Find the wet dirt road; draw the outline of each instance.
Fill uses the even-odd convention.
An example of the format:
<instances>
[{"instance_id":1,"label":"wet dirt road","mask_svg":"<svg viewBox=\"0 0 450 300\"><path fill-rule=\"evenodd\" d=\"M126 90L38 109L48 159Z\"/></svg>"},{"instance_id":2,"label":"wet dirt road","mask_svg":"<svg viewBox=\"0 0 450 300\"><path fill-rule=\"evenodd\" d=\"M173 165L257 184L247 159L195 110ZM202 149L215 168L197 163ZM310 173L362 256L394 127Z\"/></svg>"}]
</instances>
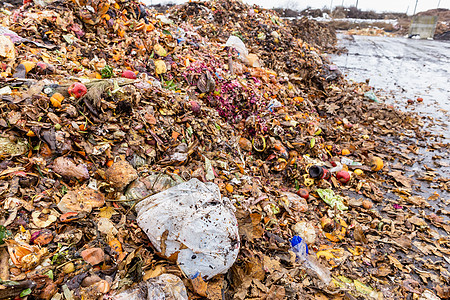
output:
<instances>
[{"instance_id":1,"label":"wet dirt road","mask_svg":"<svg viewBox=\"0 0 450 300\"><path fill-rule=\"evenodd\" d=\"M402 38L397 38L362 36L353 36L338 34L339 45L348 49L348 53L337 56L332 56L332 60L348 78L357 81L364 81L370 78L370 84L377 89L381 89L386 92L384 101L404 110L416 112L423 116L431 117L429 125L433 133L444 136L444 142L450 142L450 131L448 127L450 118L450 42L425 40L417 40ZM408 106L407 99L415 100L420 97L424 99L423 103L416 103Z\"/></svg>"},{"instance_id":2,"label":"wet dirt road","mask_svg":"<svg viewBox=\"0 0 450 300\"><path fill-rule=\"evenodd\" d=\"M441 209L450 210L450 194L447 188L442 189L443 180L450 178L450 42L383 37L361 36L353 36L338 34L339 46L347 48L348 52L341 55L334 55L330 58L349 79L359 82L369 79L380 100L393 105L401 110L413 112L423 117L424 130L429 133L419 138L413 133L406 133L403 141L391 140L392 144L397 150L415 161L411 166L404 166L403 170L407 176L415 180L414 185L414 192L427 199L435 193L439 194L437 201L431 202L432 208L426 213L437 212ZM405 144L416 145L415 151L407 151ZM414 100L413 104L408 104L408 99ZM417 102L417 98L423 98L423 102ZM445 220L449 220L448 216L444 216ZM385 195L392 196L395 200L396 195Z\"/></svg>"},{"instance_id":3,"label":"wet dirt road","mask_svg":"<svg viewBox=\"0 0 450 300\"><path fill-rule=\"evenodd\" d=\"M416 113L424 117L424 129L430 132L434 137L415 141L419 147L418 163L409 170L419 177L424 165L434 166L443 177L450 178L450 159L449 155L450 129L450 42L426 40L416 40L404 38L361 36L354 36L339 34L339 46L347 48L348 52L341 55L334 55L330 58L348 78L359 82L368 79L382 101L393 105L401 110ZM433 144L439 143L447 145L447 149L436 147L429 147ZM417 102L417 98L423 98L423 103ZM413 104L408 104L408 99L414 100ZM446 201L450 201L449 193Z\"/></svg>"},{"instance_id":4,"label":"wet dirt road","mask_svg":"<svg viewBox=\"0 0 450 300\"><path fill-rule=\"evenodd\" d=\"M411 210L420 215L436 215L442 218L447 225L450 221L449 215L450 207L450 195L448 187L450 183L450 71L450 42L423 40L414 40L403 38L373 37L367 36L351 36L339 34L339 46L347 48L348 52L339 56L334 55L330 58L349 79L359 82L369 79L379 99L402 110L413 112L423 117L424 129L427 133L422 136L418 136L414 133L406 133L403 140L393 139L387 136L386 140L397 152L411 159L411 165L396 166L400 165L397 160L390 166L391 170L398 168L409 178L413 179L412 194L421 196L428 201L431 207L423 208L412 208ZM388 191L385 195L385 201L396 203L401 201L402 195ZM447 232L431 224L432 229L446 237ZM382 203L376 208L384 215L389 212L382 209L387 203ZM430 256L425 256L430 262L438 263L439 258ZM415 263L419 269L423 267L420 263ZM408 99L414 100L413 104L408 104ZM417 102L417 98L423 98L423 102ZM433 288L429 281L425 286ZM445 268L450 266L447 261ZM407 145L414 146L407 149ZM412 276L418 280L418 276Z\"/></svg>"}]
</instances>

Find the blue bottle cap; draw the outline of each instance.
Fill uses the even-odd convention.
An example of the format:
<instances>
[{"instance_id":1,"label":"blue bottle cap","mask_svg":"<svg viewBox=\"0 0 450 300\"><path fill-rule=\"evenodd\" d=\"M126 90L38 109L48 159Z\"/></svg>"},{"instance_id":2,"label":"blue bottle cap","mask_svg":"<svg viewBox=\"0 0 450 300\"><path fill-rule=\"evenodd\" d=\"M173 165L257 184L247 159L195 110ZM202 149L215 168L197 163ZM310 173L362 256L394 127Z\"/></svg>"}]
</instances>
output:
<instances>
[{"instance_id":1,"label":"blue bottle cap","mask_svg":"<svg viewBox=\"0 0 450 300\"><path fill-rule=\"evenodd\" d=\"M307 245L300 236L294 236L291 240L290 242L292 247L294 247L302 242L305 244L306 250L306 254L308 254L309 250L308 252L308 247Z\"/></svg>"}]
</instances>

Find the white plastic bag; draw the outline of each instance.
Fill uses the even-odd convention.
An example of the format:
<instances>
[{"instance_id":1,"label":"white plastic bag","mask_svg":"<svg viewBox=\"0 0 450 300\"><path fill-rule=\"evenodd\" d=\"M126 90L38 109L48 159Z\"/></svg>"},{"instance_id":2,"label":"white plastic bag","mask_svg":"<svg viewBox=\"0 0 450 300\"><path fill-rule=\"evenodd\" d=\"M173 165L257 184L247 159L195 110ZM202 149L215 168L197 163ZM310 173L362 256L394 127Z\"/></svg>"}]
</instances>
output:
<instances>
[{"instance_id":1,"label":"white plastic bag","mask_svg":"<svg viewBox=\"0 0 450 300\"><path fill-rule=\"evenodd\" d=\"M246 58L248 55L249 54L247 48L243 42L239 37L231 35L228 39L225 45L226 46L236 49L239 54L239 57L242 59L246 59Z\"/></svg>"},{"instance_id":2,"label":"white plastic bag","mask_svg":"<svg viewBox=\"0 0 450 300\"><path fill-rule=\"evenodd\" d=\"M180 278L174 275L170 274L163 274L159 276L140 283L135 287L120 293L110 298L113 300L188 300L187 292L183 283Z\"/></svg>"},{"instance_id":3,"label":"white plastic bag","mask_svg":"<svg viewBox=\"0 0 450 300\"><path fill-rule=\"evenodd\" d=\"M157 194L150 196L136 205L137 217L137 223L147 235L154 246L162 255L169 257L178 252L177 261L183 272L192 279L199 272L203 278L209 279L218 274L225 273L233 264L238 254L240 244L237 221L234 214L234 208L227 198L222 198L218 186L213 183L203 183L196 179L191 179L190 181L182 183Z\"/></svg>"},{"instance_id":4,"label":"white plastic bag","mask_svg":"<svg viewBox=\"0 0 450 300\"><path fill-rule=\"evenodd\" d=\"M225 45L226 46L236 49L239 54L239 57L241 61L249 66L254 67L261 67L261 64L257 55L255 54L249 54L248 50L244 43L243 42L239 37L231 35L228 39Z\"/></svg>"}]
</instances>

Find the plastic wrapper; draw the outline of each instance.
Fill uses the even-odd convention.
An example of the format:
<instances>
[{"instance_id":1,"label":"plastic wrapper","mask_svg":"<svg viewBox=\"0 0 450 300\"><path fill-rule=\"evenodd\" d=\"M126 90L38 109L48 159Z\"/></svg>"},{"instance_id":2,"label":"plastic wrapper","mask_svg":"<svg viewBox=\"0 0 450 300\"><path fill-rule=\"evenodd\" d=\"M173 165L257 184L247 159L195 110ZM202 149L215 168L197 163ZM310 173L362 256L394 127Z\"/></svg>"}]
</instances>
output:
<instances>
[{"instance_id":1,"label":"plastic wrapper","mask_svg":"<svg viewBox=\"0 0 450 300\"><path fill-rule=\"evenodd\" d=\"M293 231L300 236L302 236L304 241L309 244L314 244L316 240L316 234L314 226L310 223L305 221L300 221L293 226Z\"/></svg>"},{"instance_id":2,"label":"plastic wrapper","mask_svg":"<svg viewBox=\"0 0 450 300\"><path fill-rule=\"evenodd\" d=\"M128 205L132 205L136 202L132 200L140 199L155 193L161 192L182 182L181 178L178 182L168 175L164 174L153 173L148 176L144 178L140 178L131 183L127 189L125 193L125 197L131 201L127 202L124 202L124 204Z\"/></svg>"},{"instance_id":3,"label":"plastic wrapper","mask_svg":"<svg viewBox=\"0 0 450 300\"><path fill-rule=\"evenodd\" d=\"M373 91L369 91L365 93L364 92L364 96L373 101L378 103L379 101L376 95Z\"/></svg>"},{"instance_id":4,"label":"plastic wrapper","mask_svg":"<svg viewBox=\"0 0 450 300\"><path fill-rule=\"evenodd\" d=\"M163 256L170 257L177 254L177 263L185 274L191 278L197 274L208 279L218 274L225 273L233 264L238 254L240 243L238 232L238 226L233 207L226 197L222 199L218 186L212 183L203 183L196 179L191 180L149 197L137 204L136 209L138 215L137 220L138 224L147 235L154 246Z\"/></svg>"},{"instance_id":5,"label":"plastic wrapper","mask_svg":"<svg viewBox=\"0 0 450 300\"><path fill-rule=\"evenodd\" d=\"M10 41L14 43L17 42L21 41L22 39L18 34L13 31L12 31L7 28L3 26L0 26L0 36L2 36L9 37Z\"/></svg>"}]
</instances>

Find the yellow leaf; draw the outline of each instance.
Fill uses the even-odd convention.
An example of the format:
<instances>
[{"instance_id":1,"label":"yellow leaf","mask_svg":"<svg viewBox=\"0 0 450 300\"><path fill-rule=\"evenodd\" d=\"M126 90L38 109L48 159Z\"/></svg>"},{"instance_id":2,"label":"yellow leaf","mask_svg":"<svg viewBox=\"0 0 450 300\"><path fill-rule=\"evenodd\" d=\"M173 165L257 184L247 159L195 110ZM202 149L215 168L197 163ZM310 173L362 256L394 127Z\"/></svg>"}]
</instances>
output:
<instances>
[{"instance_id":1,"label":"yellow leaf","mask_svg":"<svg viewBox=\"0 0 450 300\"><path fill-rule=\"evenodd\" d=\"M22 61L21 64L24 65L25 68L27 73L30 72L35 66L37 64L31 61Z\"/></svg>"},{"instance_id":2,"label":"yellow leaf","mask_svg":"<svg viewBox=\"0 0 450 300\"><path fill-rule=\"evenodd\" d=\"M354 280L354 284L356 289L359 293L365 294L367 295L373 292L373 289L369 286L368 286L357 280Z\"/></svg>"},{"instance_id":3,"label":"yellow leaf","mask_svg":"<svg viewBox=\"0 0 450 300\"><path fill-rule=\"evenodd\" d=\"M388 257L390 261L390 263L394 265L394 266L402 271L403 271L403 265L394 257L390 255L388 255Z\"/></svg>"},{"instance_id":4,"label":"yellow leaf","mask_svg":"<svg viewBox=\"0 0 450 300\"><path fill-rule=\"evenodd\" d=\"M355 249L353 249L349 247L347 250L353 254L354 256L358 256L362 254L363 254L363 250L364 250L362 247L358 246L356 246Z\"/></svg>"},{"instance_id":5,"label":"yellow leaf","mask_svg":"<svg viewBox=\"0 0 450 300\"><path fill-rule=\"evenodd\" d=\"M334 242L338 242L344 238L346 233L346 228L344 227L339 228L341 229L336 229L336 230L330 233L325 233L325 235L330 241Z\"/></svg>"},{"instance_id":6,"label":"yellow leaf","mask_svg":"<svg viewBox=\"0 0 450 300\"><path fill-rule=\"evenodd\" d=\"M100 209L99 217L110 219L112 215L117 214L117 213L113 207L104 207Z\"/></svg>"},{"instance_id":7,"label":"yellow leaf","mask_svg":"<svg viewBox=\"0 0 450 300\"><path fill-rule=\"evenodd\" d=\"M336 287L341 288L346 288L345 284L338 281L336 279L332 278L332 285L330 285Z\"/></svg>"},{"instance_id":8,"label":"yellow leaf","mask_svg":"<svg viewBox=\"0 0 450 300\"><path fill-rule=\"evenodd\" d=\"M31 48L30 47L29 52L35 55L38 53L39 53L40 49L36 48Z\"/></svg>"},{"instance_id":9,"label":"yellow leaf","mask_svg":"<svg viewBox=\"0 0 450 300\"><path fill-rule=\"evenodd\" d=\"M335 258L337 257L332 253L333 249L329 250L318 251L316 254L319 259L322 256L326 258L328 260Z\"/></svg>"},{"instance_id":10,"label":"yellow leaf","mask_svg":"<svg viewBox=\"0 0 450 300\"><path fill-rule=\"evenodd\" d=\"M151 269L146 271L143 277L144 282L145 281L151 278L157 277L158 276L166 272L166 268L162 265L160 264Z\"/></svg>"}]
</instances>

